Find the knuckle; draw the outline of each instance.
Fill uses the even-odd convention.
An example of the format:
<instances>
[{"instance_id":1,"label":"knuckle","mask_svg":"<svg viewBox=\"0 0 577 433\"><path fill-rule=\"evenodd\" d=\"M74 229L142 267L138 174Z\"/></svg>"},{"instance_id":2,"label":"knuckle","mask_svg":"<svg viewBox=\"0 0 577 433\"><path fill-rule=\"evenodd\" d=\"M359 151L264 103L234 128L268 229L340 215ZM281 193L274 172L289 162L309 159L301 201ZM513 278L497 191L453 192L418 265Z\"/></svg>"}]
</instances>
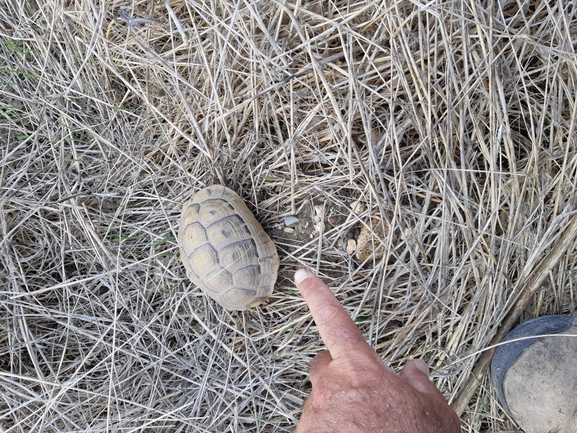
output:
<instances>
[{"instance_id":1,"label":"knuckle","mask_svg":"<svg viewBox=\"0 0 577 433\"><path fill-rule=\"evenodd\" d=\"M317 312L317 316L316 321L317 326L326 326L331 324L335 319L338 315L340 311L340 307L332 304L326 304L321 306Z\"/></svg>"},{"instance_id":2,"label":"knuckle","mask_svg":"<svg viewBox=\"0 0 577 433\"><path fill-rule=\"evenodd\" d=\"M342 349L347 351L349 355L355 355L354 350L360 343L365 343L364 337L363 337L354 324L348 322L348 320L337 320L338 312L329 317L323 326L327 345L332 346L337 346Z\"/></svg>"},{"instance_id":3,"label":"knuckle","mask_svg":"<svg viewBox=\"0 0 577 433\"><path fill-rule=\"evenodd\" d=\"M313 412L320 412L326 409L331 399L331 394L325 381L321 381L314 385L314 386L307 402Z\"/></svg>"}]
</instances>

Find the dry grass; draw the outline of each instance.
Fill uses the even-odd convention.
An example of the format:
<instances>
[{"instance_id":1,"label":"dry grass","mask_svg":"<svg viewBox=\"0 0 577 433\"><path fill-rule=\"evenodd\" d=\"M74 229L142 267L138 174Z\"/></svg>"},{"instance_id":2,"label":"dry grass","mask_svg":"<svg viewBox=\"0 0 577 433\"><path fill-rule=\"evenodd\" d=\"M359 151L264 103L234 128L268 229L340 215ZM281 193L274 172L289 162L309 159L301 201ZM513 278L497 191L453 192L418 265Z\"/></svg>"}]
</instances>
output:
<instances>
[{"instance_id":1,"label":"dry grass","mask_svg":"<svg viewBox=\"0 0 577 433\"><path fill-rule=\"evenodd\" d=\"M323 347L302 299L292 290L291 275L298 266L312 267L328 282L379 354L396 368L416 356L433 365L437 385L453 403L527 278L558 241L577 208L577 97L577 9L567 1L363 1L233 2L223 1L1 1L0 13L0 432L229 432L292 431L309 390L307 374L311 356ZM226 313L187 282L174 240L181 203L198 188L217 182L233 187L246 199L277 245L281 259L280 279L270 303L247 313ZM523 316L577 312L577 254L573 240L566 253L547 270ZM498 406L485 375L462 416L465 432L512 431L516 428ZM362 263L346 252L347 241L376 220L383 224L371 241L386 249ZM284 214L312 220L318 213L326 223L310 237L281 234Z\"/></svg>"}]
</instances>

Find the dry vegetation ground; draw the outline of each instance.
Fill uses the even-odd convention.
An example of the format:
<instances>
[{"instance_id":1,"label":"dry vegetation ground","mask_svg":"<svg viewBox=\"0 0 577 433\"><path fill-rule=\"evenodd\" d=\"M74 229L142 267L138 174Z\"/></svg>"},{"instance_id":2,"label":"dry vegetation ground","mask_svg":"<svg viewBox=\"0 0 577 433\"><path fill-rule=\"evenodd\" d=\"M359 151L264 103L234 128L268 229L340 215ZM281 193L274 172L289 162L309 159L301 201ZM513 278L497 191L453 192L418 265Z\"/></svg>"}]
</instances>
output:
<instances>
[{"instance_id":1,"label":"dry vegetation ground","mask_svg":"<svg viewBox=\"0 0 577 433\"><path fill-rule=\"evenodd\" d=\"M311 357L323 347L302 298L295 292L290 278L298 266L312 267L326 280L382 358L396 368L418 356L431 363L436 383L462 416L464 432L503 432L517 429L499 407L482 366L472 375L502 324L550 313L577 312L576 222L577 8L564 0L344 1L196 1L0 0L0 432L292 432L310 387L306 378ZM213 183L227 184L242 195L277 244L282 264L275 293L266 305L245 313L228 313L204 297L186 278L174 241L181 205L195 190ZM347 252L347 242L358 237L363 225L370 229L372 255L362 261ZM285 215L298 215L302 220L293 234L283 232ZM323 224L304 226L320 216Z\"/></svg>"}]
</instances>

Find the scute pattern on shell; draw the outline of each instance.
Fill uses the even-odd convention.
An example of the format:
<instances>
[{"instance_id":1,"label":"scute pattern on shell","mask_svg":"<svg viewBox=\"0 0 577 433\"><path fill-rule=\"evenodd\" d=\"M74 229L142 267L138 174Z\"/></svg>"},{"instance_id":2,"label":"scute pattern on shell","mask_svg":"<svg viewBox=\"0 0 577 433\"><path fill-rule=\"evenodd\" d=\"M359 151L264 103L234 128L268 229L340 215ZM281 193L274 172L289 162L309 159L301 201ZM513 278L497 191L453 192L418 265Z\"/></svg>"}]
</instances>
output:
<instances>
[{"instance_id":1,"label":"scute pattern on shell","mask_svg":"<svg viewBox=\"0 0 577 433\"><path fill-rule=\"evenodd\" d=\"M227 310L245 310L260 304L272 293L277 276L279 260L275 245L243 201L233 190L220 185L213 185L199 191L184 205L181 216L178 238L181 257L186 269L188 277L206 294Z\"/></svg>"}]
</instances>

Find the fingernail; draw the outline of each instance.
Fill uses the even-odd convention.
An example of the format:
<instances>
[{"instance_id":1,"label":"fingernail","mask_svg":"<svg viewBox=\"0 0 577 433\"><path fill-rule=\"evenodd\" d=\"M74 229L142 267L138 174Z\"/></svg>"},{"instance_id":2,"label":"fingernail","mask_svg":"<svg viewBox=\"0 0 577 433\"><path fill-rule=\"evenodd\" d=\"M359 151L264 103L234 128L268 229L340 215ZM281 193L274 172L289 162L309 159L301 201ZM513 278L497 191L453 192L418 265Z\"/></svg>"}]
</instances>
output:
<instances>
[{"instance_id":1,"label":"fingernail","mask_svg":"<svg viewBox=\"0 0 577 433\"><path fill-rule=\"evenodd\" d=\"M299 284L306 279L314 275L307 269L299 269L295 272L294 276L294 280L297 285Z\"/></svg>"},{"instance_id":2,"label":"fingernail","mask_svg":"<svg viewBox=\"0 0 577 433\"><path fill-rule=\"evenodd\" d=\"M429 368L427 364L427 363L422 360L418 359L415 359L414 362L415 367L423 372L428 375L429 375Z\"/></svg>"}]
</instances>

